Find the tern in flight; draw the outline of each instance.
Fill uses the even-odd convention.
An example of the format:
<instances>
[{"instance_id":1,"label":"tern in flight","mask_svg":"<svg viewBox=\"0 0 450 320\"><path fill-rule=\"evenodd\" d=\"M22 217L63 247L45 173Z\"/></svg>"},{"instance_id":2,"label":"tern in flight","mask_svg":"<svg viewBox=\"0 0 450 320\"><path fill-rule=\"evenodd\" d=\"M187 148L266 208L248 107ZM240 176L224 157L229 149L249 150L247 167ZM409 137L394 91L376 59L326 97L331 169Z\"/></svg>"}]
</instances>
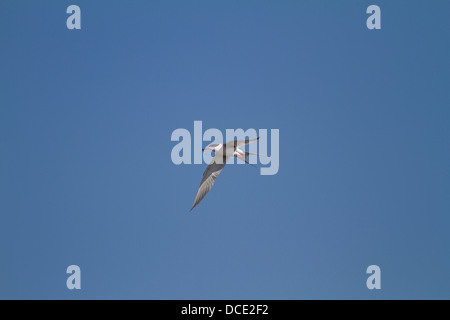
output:
<instances>
[{"instance_id":1,"label":"tern in flight","mask_svg":"<svg viewBox=\"0 0 450 320\"><path fill-rule=\"evenodd\" d=\"M204 173L195 199L190 211L192 211L194 207L198 205L210 190L214 184L217 178L225 166L227 160L230 156L234 156L251 165L247 160L249 155L259 155L253 153L247 152L238 148L249 143L259 140L259 137L251 140L248 139L244 140L236 140L228 142L224 144L212 144L201 151L210 150L215 151L215 155L211 162L206 169Z\"/></svg>"}]
</instances>

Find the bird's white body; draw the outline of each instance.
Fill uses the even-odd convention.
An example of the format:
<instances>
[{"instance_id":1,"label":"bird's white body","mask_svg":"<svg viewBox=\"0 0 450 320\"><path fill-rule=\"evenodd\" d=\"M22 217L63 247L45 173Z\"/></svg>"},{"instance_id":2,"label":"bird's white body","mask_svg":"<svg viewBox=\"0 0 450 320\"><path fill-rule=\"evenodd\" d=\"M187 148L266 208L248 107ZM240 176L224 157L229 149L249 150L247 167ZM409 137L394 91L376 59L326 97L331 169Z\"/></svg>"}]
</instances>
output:
<instances>
[{"instance_id":1,"label":"bird's white body","mask_svg":"<svg viewBox=\"0 0 450 320\"><path fill-rule=\"evenodd\" d=\"M241 158L239 157L245 156L245 152L236 147L236 149L232 143L228 143L226 144L225 145L225 149L223 144L220 144L210 149L215 152L215 155L213 160L215 163L222 164L222 162L228 160L229 157L234 156Z\"/></svg>"}]
</instances>

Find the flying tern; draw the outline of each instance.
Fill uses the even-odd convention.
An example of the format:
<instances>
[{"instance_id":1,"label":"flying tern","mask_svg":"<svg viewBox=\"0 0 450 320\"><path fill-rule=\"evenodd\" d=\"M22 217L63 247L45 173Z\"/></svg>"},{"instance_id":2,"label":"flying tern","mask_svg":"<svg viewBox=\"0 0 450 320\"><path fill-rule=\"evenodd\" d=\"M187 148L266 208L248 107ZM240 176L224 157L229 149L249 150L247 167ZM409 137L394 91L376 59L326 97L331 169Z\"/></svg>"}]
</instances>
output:
<instances>
[{"instance_id":1,"label":"flying tern","mask_svg":"<svg viewBox=\"0 0 450 320\"><path fill-rule=\"evenodd\" d=\"M230 141L224 144L212 144L201 151L212 150L216 154L206 169L204 173L196 196L193 204L190 210L191 211L198 205L210 190L214 184L217 178L223 169L229 157L234 156L251 165L247 160L249 155L258 155L258 154L247 152L238 148L249 143L259 140L259 136L255 139L249 140L250 139L242 140L238 140Z\"/></svg>"}]
</instances>

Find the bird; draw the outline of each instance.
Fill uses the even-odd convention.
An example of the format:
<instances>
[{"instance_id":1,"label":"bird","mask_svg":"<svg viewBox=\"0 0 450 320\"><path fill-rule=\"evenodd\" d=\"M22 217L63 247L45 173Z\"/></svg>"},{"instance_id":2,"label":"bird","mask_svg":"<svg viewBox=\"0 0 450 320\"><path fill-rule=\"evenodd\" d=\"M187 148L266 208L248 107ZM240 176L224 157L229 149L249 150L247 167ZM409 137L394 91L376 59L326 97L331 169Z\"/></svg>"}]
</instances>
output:
<instances>
[{"instance_id":1,"label":"bird","mask_svg":"<svg viewBox=\"0 0 450 320\"><path fill-rule=\"evenodd\" d=\"M252 153L241 150L240 147L253 142L258 141L260 137L254 139L236 140L230 141L224 144L212 144L202 150L203 152L206 150L212 150L215 154L213 159L204 172L198 191L193 204L190 210L191 211L200 203L209 191L210 191L216 180L225 166L227 160L230 156L234 156L240 159L246 163L253 166L247 161L248 155L260 155L258 154Z\"/></svg>"}]
</instances>

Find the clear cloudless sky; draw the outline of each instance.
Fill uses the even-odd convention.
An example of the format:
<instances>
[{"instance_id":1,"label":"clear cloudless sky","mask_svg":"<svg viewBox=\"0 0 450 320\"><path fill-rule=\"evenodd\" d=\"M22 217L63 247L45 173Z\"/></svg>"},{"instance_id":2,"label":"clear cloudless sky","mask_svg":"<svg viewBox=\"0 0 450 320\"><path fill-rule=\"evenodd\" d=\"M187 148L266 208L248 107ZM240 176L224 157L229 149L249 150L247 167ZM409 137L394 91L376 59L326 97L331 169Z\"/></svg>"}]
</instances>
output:
<instances>
[{"instance_id":1,"label":"clear cloudless sky","mask_svg":"<svg viewBox=\"0 0 450 320\"><path fill-rule=\"evenodd\" d=\"M315 1L203 1L111 1L53 0L43 1L0 1L0 299L450 299L450 1L385 1L381 0ZM171 133L179 127L193 132L194 120L203 120L203 129L280 129L280 168L277 175L262 177L256 169L243 165L226 167L209 194L193 212L189 212L206 165L173 165ZM381 30L366 29L366 8L373 3L381 6ZM73 263L81 268L81 291L66 289L66 268ZM81 7L81 30L66 29L67 8L72 3ZM367 267L374 264L381 267L381 290L367 290Z\"/></svg>"}]
</instances>

